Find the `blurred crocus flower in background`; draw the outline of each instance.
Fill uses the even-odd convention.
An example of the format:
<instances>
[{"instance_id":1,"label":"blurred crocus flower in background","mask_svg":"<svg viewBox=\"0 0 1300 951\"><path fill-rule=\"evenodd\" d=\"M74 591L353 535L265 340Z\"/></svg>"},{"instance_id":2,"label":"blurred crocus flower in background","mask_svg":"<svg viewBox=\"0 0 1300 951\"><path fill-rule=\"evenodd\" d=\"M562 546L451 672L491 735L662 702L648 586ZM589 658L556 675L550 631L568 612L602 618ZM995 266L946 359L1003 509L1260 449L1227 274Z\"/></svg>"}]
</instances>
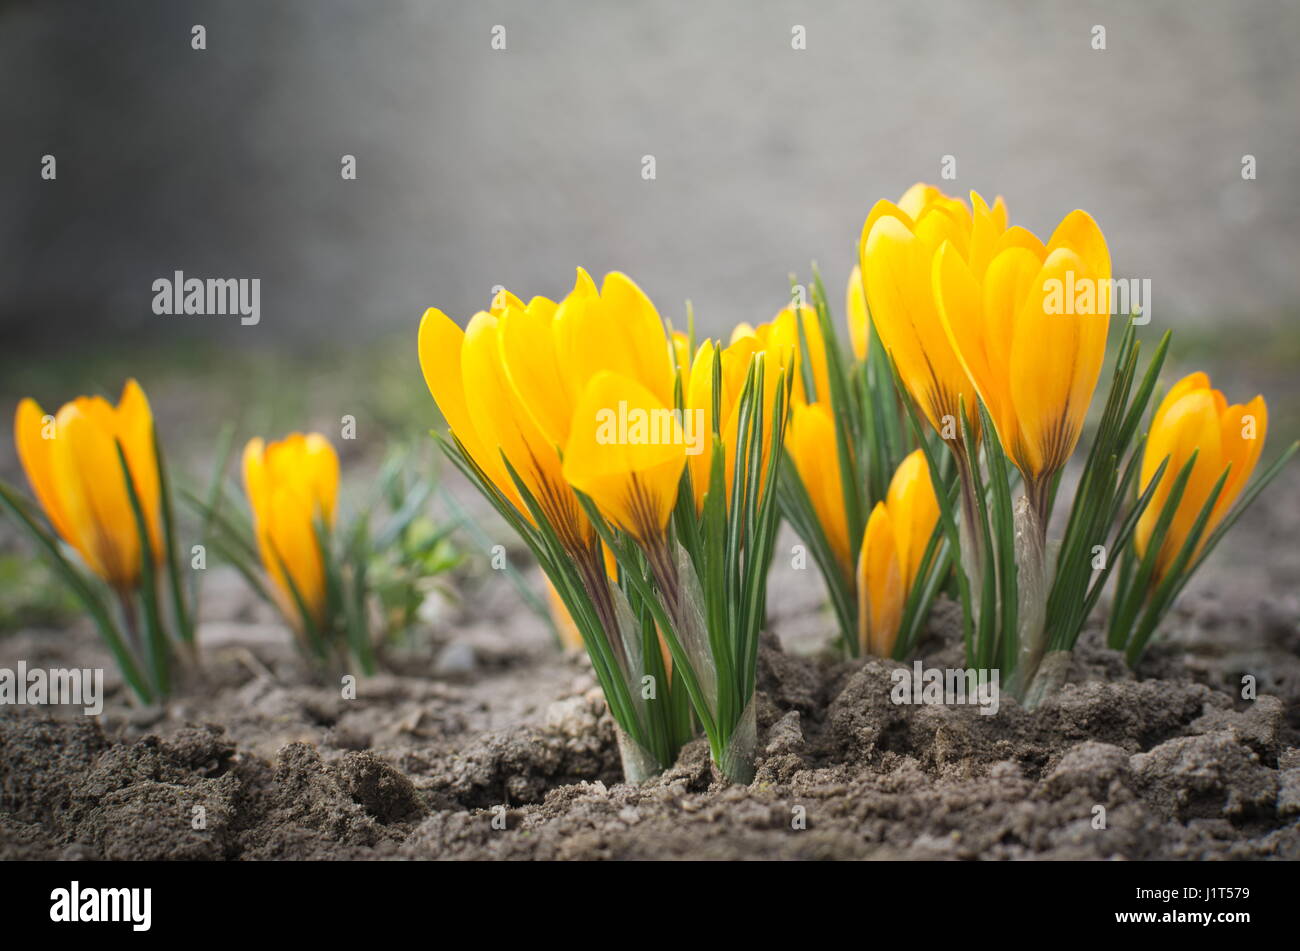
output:
<instances>
[{"instance_id":1,"label":"blurred crocus flower in background","mask_svg":"<svg viewBox=\"0 0 1300 951\"><path fill-rule=\"evenodd\" d=\"M243 470L245 489L253 515L254 532L265 571L274 583L280 609L301 633L306 619L319 626L326 621L327 601L325 566L321 535L333 529L339 482L339 460L333 447L323 435L294 433L279 441L267 444L260 437L250 440L243 453ZM310 617L302 618L303 608Z\"/></svg>"},{"instance_id":2,"label":"blurred crocus flower in background","mask_svg":"<svg viewBox=\"0 0 1300 951\"><path fill-rule=\"evenodd\" d=\"M15 417L15 439L18 455L35 496L58 535L78 553L88 568L120 593L132 590L140 583L142 564L141 540L118 449L120 445L143 514L155 563L161 563L165 554L160 527L160 493L151 408L142 388L133 378L127 382L116 407L101 397L77 397L49 417L30 397L21 401Z\"/></svg>"}]
</instances>

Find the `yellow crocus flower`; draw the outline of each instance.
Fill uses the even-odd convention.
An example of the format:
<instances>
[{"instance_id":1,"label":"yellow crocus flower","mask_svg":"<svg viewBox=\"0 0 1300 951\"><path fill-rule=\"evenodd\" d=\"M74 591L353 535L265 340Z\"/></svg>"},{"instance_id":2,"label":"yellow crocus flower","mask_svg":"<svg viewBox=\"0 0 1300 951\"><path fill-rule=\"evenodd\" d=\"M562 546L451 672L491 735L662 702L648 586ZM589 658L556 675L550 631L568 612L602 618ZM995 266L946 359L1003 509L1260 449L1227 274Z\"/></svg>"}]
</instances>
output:
<instances>
[{"instance_id":1,"label":"yellow crocus flower","mask_svg":"<svg viewBox=\"0 0 1300 951\"><path fill-rule=\"evenodd\" d=\"M858 561L857 582L859 609L859 638L864 651L879 656L890 656L897 639L905 604L916 581L923 557L939 516L939 508L923 452L918 449L905 458L893 476L885 500L877 503L868 520Z\"/></svg>"},{"instance_id":2,"label":"yellow crocus flower","mask_svg":"<svg viewBox=\"0 0 1300 951\"><path fill-rule=\"evenodd\" d=\"M621 517L629 512L626 492L620 493L617 505L609 498L615 463L636 465L637 480L659 505L667 479L638 450L634 460L617 459L595 440L597 409L619 410L619 400L644 401L628 404L628 409L672 409L675 371L670 344L658 312L641 290L626 275L611 272L598 289L586 271L579 268L573 290L558 304L538 296L524 304L515 295L499 294L490 311L474 315L463 333L444 313L430 308L421 323L420 360L432 395L467 452L516 507L527 514L503 460L508 460L569 552L592 550L597 538L570 486L591 489ZM599 377L599 389L588 393Z\"/></svg>"},{"instance_id":3,"label":"yellow crocus flower","mask_svg":"<svg viewBox=\"0 0 1300 951\"><path fill-rule=\"evenodd\" d=\"M333 529L339 482L339 460L329 440L317 433L294 433L269 445L260 437L248 441L243 454L244 487L252 510L254 531L265 570L274 583L276 595L285 616L301 626L299 607L292 593L295 588L316 625L326 622L326 586L324 560L316 530L317 520L323 520L326 530Z\"/></svg>"},{"instance_id":4,"label":"yellow crocus flower","mask_svg":"<svg viewBox=\"0 0 1300 951\"><path fill-rule=\"evenodd\" d=\"M786 440L786 447L794 463L800 479L810 499L815 515L825 534L846 581L852 581L854 571L838 456L837 436L834 421L826 403L796 404L793 408Z\"/></svg>"},{"instance_id":5,"label":"yellow crocus flower","mask_svg":"<svg viewBox=\"0 0 1300 951\"><path fill-rule=\"evenodd\" d=\"M503 291L497 295L490 310L474 314L463 332L443 311L431 307L422 318L419 337L419 356L427 386L457 439L480 469L525 519L533 519L506 466L507 460L532 495L562 543L572 552L587 550L595 544L595 534L562 474L557 438L567 438L569 385L558 370L552 332L556 303L537 296L524 305L517 296ZM521 392L549 392L549 398L526 401ZM527 358L506 362L512 353L527 354Z\"/></svg>"},{"instance_id":6,"label":"yellow crocus flower","mask_svg":"<svg viewBox=\"0 0 1300 951\"><path fill-rule=\"evenodd\" d=\"M1025 229L1011 228L1002 233L991 256L962 254L955 242L946 238L933 258L933 294L947 341L988 409L1006 452L1024 475L1031 491L1062 467L1075 448L1101 369L1109 325L1111 264L1105 240L1094 219L1078 209L1065 217L1046 245ZM987 212L981 198L972 192L977 221Z\"/></svg>"},{"instance_id":7,"label":"yellow crocus flower","mask_svg":"<svg viewBox=\"0 0 1300 951\"><path fill-rule=\"evenodd\" d=\"M593 285L578 287L562 304L556 320L564 368L579 384L580 392L565 450L564 473L570 484L588 494L608 519L646 544L663 537L686 462L688 434L703 440L705 433L685 430L688 421L677 411L673 393L676 368L662 320L650 300L625 274L608 274L597 295Z\"/></svg>"},{"instance_id":8,"label":"yellow crocus flower","mask_svg":"<svg viewBox=\"0 0 1300 951\"><path fill-rule=\"evenodd\" d=\"M868 354L870 335L868 305L860 265L854 264L846 288L846 316L854 358L859 362L864 362Z\"/></svg>"},{"instance_id":9,"label":"yellow crocus flower","mask_svg":"<svg viewBox=\"0 0 1300 951\"><path fill-rule=\"evenodd\" d=\"M991 208L973 195L974 210L928 185L918 184L909 189L897 204L881 200L872 209L863 228L859 249L862 281L876 331L897 366L903 383L931 424L954 447L960 442L959 406L964 405L971 432L978 439L979 424L974 388L944 329L934 297L932 276L934 256L947 242L979 272L1008 239L1006 208L1000 197Z\"/></svg>"},{"instance_id":10,"label":"yellow crocus flower","mask_svg":"<svg viewBox=\"0 0 1300 951\"><path fill-rule=\"evenodd\" d=\"M487 434L480 434L471 418L462 359L466 333L440 309L430 307L421 318L418 341L418 351L421 368L427 385L444 418L470 458L515 508L527 517L527 510L501 458L498 448L490 443Z\"/></svg>"},{"instance_id":11,"label":"yellow crocus flower","mask_svg":"<svg viewBox=\"0 0 1300 951\"><path fill-rule=\"evenodd\" d=\"M141 541L117 449L120 444L143 512L155 561L161 562L164 555L160 527L160 497L151 408L141 386L133 379L127 381L116 408L101 397L79 397L63 406L51 420L32 398L21 400L15 417L15 439L18 455L36 497L59 536L77 551L88 568L122 594L138 586L141 572Z\"/></svg>"},{"instance_id":12,"label":"yellow crocus flower","mask_svg":"<svg viewBox=\"0 0 1300 951\"><path fill-rule=\"evenodd\" d=\"M1172 484L1195 450L1198 454L1176 512L1157 558L1153 584L1162 579L1181 549L1220 476L1228 469L1226 480L1198 544L1198 551L1244 489L1261 455L1267 428L1267 407L1261 395L1244 405L1228 405L1223 393L1211 387L1208 375L1196 371L1173 385L1154 415L1144 452L1141 473L1141 491L1145 491L1161 462L1168 458L1167 468L1136 528L1135 541L1138 554L1144 557L1156 524L1168 498Z\"/></svg>"}]
</instances>

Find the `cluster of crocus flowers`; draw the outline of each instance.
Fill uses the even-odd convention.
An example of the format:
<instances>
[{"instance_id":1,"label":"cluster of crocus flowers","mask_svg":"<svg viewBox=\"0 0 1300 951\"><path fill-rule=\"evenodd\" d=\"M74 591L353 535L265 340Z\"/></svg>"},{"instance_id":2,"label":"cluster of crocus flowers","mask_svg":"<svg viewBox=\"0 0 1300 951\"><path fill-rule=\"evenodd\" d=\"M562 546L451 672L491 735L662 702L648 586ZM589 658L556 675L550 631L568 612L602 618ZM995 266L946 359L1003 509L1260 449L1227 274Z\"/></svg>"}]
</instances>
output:
<instances>
[{"instance_id":1,"label":"cluster of crocus flowers","mask_svg":"<svg viewBox=\"0 0 1300 951\"><path fill-rule=\"evenodd\" d=\"M510 292L499 293L489 309L473 315L463 330L441 310L429 308L420 323L418 350L425 381L458 446L453 456L535 551L564 611L553 610L561 633L576 631L589 650L614 716L633 748L653 765L629 764L629 773L662 769L683 740L661 716L668 704L649 707L639 700L642 677L663 676L663 694L672 694L664 668L654 665L656 632L652 621L634 635L616 570L611 573L602 541L576 490L582 491L603 517L658 554L666 550L666 528L687 458L686 422L673 397L688 342L670 337L653 303L628 276L614 272L599 286L580 268L572 290L559 303L537 296L525 303Z\"/></svg>"},{"instance_id":2,"label":"cluster of crocus flowers","mask_svg":"<svg viewBox=\"0 0 1300 951\"><path fill-rule=\"evenodd\" d=\"M857 565L857 583L859 595L859 642L865 653L885 657L892 656L903 618L905 605L920 578L925 554L939 518L939 507L924 454L917 450L907 456L895 472L886 499L877 502L867 522Z\"/></svg>"},{"instance_id":3,"label":"cluster of crocus flowers","mask_svg":"<svg viewBox=\"0 0 1300 951\"><path fill-rule=\"evenodd\" d=\"M0 485L0 500L41 548L88 610L137 697L147 703L162 699L171 691L174 641L193 648L193 629L172 535L172 511L165 469L150 404L135 379L128 380L116 405L99 396L78 396L50 416L30 397L19 402L14 428L16 450L36 500L53 533L42 527L33 508L8 486ZM117 602L116 614L102 600L92 577L103 581ZM170 625L160 604L164 575L171 600ZM77 554L74 560L64 556L59 539Z\"/></svg>"},{"instance_id":4,"label":"cluster of crocus flowers","mask_svg":"<svg viewBox=\"0 0 1300 951\"><path fill-rule=\"evenodd\" d=\"M860 267L871 321L900 381L922 415L951 451L960 485L961 529L950 541L961 548L961 590L968 633L977 616L982 630L977 660L988 663L996 650L1007 660L1015 656L1014 641L1042 643L1047 582L1045 539L1055 479L1077 445L1102 365L1110 315L1111 264L1105 240L1092 217L1077 209L1066 216L1045 243L1023 227L1011 226L1001 197L990 204L974 191L968 204L929 185L917 184L897 202L879 201L866 218L859 246ZM1023 474L1025 503L1015 508L1003 489L1007 460ZM981 441L997 441L984 455L987 477L981 473ZM990 502L984 498L987 485L995 488Z\"/></svg>"},{"instance_id":5,"label":"cluster of crocus flowers","mask_svg":"<svg viewBox=\"0 0 1300 951\"><path fill-rule=\"evenodd\" d=\"M273 582L275 599L282 613L302 639L310 629L321 629L329 622L326 574L327 542L335 520L339 480L339 460L330 442L320 433L296 433L268 444L259 436L248 441L243 454L243 481L253 520L253 532L265 572Z\"/></svg>"},{"instance_id":6,"label":"cluster of crocus flowers","mask_svg":"<svg viewBox=\"0 0 1300 951\"><path fill-rule=\"evenodd\" d=\"M1100 373L1109 325L1111 265L1106 242L1094 220L1081 210L1068 213L1046 243L1023 227L1009 226L1006 206L1000 197L991 206L974 191L969 206L931 186L917 184L897 203L879 201L867 217L859 249L871 319L905 386L936 431L956 449L961 443L961 413L973 438L981 436L977 397L985 403L1006 453L1023 474L1041 520L1046 521L1044 487L1074 451Z\"/></svg>"},{"instance_id":7,"label":"cluster of crocus flowers","mask_svg":"<svg viewBox=\"0 0 1300 951\"><path fill-rule=\"evenodd\" d=\"M784 428L780 347L746 333L725 348L705 340L692 355L689 336L669 332L652 302L625 274L611 273L598 285L581 269L571 291L558 303L537 296L527 303L506 292L461 328L442 311L430 308L421 321L418 351L427 386L450 426L455 445L444 443L457 463L534 550L564 610L556 619L573 623L589 652L624 740L646 752L655 772L667 764L691 732L686 695L719 754L746 710L740 695L751 696L757 627L752 591L733 622L722 610L707 610L696 594L708 572L703 560L723 558L702 545L706 533L696 524L713 519L715 538L724 538L733 509L747 507L746 534L730 535L730 545L770 546L773 530L769 464ZM703 619L750 628L730 655L705 668L700 652L730 635L702 630ZM648 701L641 695L645 680L662 682L667 703ZM723 681L739 665L749 692ZM730 563L756 575L759 563L734 556ZM605 563L604 550L614 551L619 565L612 573ZM657 655L661 636L672 657Z\"/></svg>"},{"instance_id":8,"label":"cluster of crocus flowers","mask_svg":"<svg viewBox=\"0 0 1300 951\"><path fill-rule=\"evenodd\" d=\"M1188 558L1194 558L1246 487L1260 457L1267 429L1267 408L1263 397L1258 395L1245 404L1228 404L1222 391L1212 388L1207 374L1196 371L1175 383L1158 407L1153 417L1143 457L1140 489L1145 492L1161 462L1167 459L1166 474L1155 488L1154 496L1139 520L1134 538L1138 556L1146 556L1158 522L1166 509L1177 474L1190 467L1183 490L1155 558L1152 584L1160 584L1185 546L1219 482L1223 481L1200 529Z\"/></svg>"},{"instance_id":9,"label":"cluster of crocus flowers","mask_svg":"<svg viewBox=\"0 0 1300 951\"><path fill-rule=\"evenodd\" d=\"M427 386L465 453L520 515L534 524L539 514L579 569L602 617L613 623L599 538L572 489L580 485L625 528L646 538L659 535L675 500L676 482L685 463L684 444L614 439L610 444L622 457L595 450L602 445L604 410L660 422L673 415L674 357L662 321L646 295L625 274L611 273L599 288L581 268L573 289L560 304L539 296L526 303L506 291L498 295L490 310L473 315L464 331L442 311L430 307L421 321L418 351ZM527 491L532 504L526 502L515 477Z\"/></svg>"}]
</instances>

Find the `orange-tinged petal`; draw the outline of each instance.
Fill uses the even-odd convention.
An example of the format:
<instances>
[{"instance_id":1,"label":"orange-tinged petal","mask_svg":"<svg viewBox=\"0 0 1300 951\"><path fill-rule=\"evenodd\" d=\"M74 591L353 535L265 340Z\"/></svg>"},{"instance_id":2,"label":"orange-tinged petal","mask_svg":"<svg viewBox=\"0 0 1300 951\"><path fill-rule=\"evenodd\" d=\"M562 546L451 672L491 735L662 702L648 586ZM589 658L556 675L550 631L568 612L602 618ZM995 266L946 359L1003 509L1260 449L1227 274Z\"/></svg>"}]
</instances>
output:
<instances>
[{"instance_id":1,"label":"orange-tinged petal","mask_svg":"<svg viewBox=\"0 0 1300 951\"><path fill-rule=\"evenodd\" d=\"M1223 463L1221 420L1211 391L1193 388L1165 409L1161 425L1150 432L1144 456L1144 469L1153 472L1167 455L1169 461L1166 470L1138 524L1135 540L1138 552L1144 556L1156 523L1167 502L1173 483L1194 452L1199 453L1157 560L1157 575L1162 576L1184 542L1214 483L1222 473ZM1149 478L1144 475L1142 489L1146 488Z\"/></svg>"},{"instance_id":2,"label":"orange-tinged petal","mask_svg":"<svg viewBox=\"0 0 1300 951\"><path fill-rule=\"evenodd\" d=\"M135 586L140 574L140 543L112 428L112 409L100 398L79 398L61 409L56 420L58 431L52 455L54 481L77 548L92 569L117 589L126 589Z\"/></svg>"},{"instance_id":3,"label":"orange-tinged petal","mask_svg":"<svg viewBox=\"0 0 1300 951\"><path fill-rule=\"evenodd\" d=\"M150 406L143 390L135 379L128 379L115 411L116 423L116 436L121 443L149 530L151 548L156 562L161 563L165 556L161 530L161 498L154 441L154 422Z\"/></svg>"},{"instance_id":4,"label":"orange-tinged petal","mask_svg":"<svg viewBox=\"0 0 1300 951\"><path fill-rule=\"evenodd\" d=\"M53 472L53 449L58 431L53 417L47 422L43 411L33 399L25 398L19 404L15 418L15 440L17 452L33 492L59 536L75 548L79 548L79 541L75 536L59 495Z\"/></svg>"},{"instance_id":5,"label":"orange-tinged petal","mask_svg":"<svg viewBox=\"0 0 1300 951\"><path fill-rule=\"evenodd\" d=\"M1257 396L1247 404L1230 406L1221 415L1222 450L1224 455L1224 464L1231 468L1206 530L1207 535L1219 523L1248 483L1261 454L1267 431L1267 407L1262 396Z\"/></svg>"}]
</instances>

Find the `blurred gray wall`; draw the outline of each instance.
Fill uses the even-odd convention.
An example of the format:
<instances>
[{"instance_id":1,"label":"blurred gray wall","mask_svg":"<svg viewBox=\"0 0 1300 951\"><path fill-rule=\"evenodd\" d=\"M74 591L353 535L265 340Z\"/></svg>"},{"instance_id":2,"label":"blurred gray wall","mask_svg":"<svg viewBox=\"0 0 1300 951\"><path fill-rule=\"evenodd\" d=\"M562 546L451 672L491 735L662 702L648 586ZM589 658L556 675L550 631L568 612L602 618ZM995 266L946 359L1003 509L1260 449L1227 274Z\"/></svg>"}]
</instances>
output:
<instances>
[{"instance_id":1,"label":"blurred gray wall","mask_svg":"<svg viewBox=\"0 0 1300 951\"><path fill-rule=\"evenodd\" d=\"M0 325L10 356L52 343L97 346L139 335L264 345L345 347L413 327L428 304L462 317L484 305L497 282L526 295L565 293L575 265L629 271L668 315L680 319L689 296L705 329L769 317L786 295L787 274L819 261L837 300L864 215L876 197L894 197L915 179L937 179L942 154L957 156L956 189L1006 195L1014 219L1044 234L1071 207L1091 210L1109 237L1118 275L1152 278L1156 323L1282 322L1300 299L1300 4L1292 2L1147 2L671 3L421 3L408 0L253 2L62 3L0 3ZM154 317L150 283L178 268L193 276L262 278L262 324L244 329L231 319ZM358 156L358 181L340 180L342 154ZM40 180L40 157L57 156L58 180ZM1244 153L1258 157L1258 180L1241 181ZM207 51L190 49L190 26L206 26ZM1107 51L1090 49L1092 25L1107 27ZM656 156L657 180L641 180L642 155ZM791 50L792 25L807 28L807 50ZM493 25L506 26L507 50L490 49Z\"/></svg>"}]
</instances>

